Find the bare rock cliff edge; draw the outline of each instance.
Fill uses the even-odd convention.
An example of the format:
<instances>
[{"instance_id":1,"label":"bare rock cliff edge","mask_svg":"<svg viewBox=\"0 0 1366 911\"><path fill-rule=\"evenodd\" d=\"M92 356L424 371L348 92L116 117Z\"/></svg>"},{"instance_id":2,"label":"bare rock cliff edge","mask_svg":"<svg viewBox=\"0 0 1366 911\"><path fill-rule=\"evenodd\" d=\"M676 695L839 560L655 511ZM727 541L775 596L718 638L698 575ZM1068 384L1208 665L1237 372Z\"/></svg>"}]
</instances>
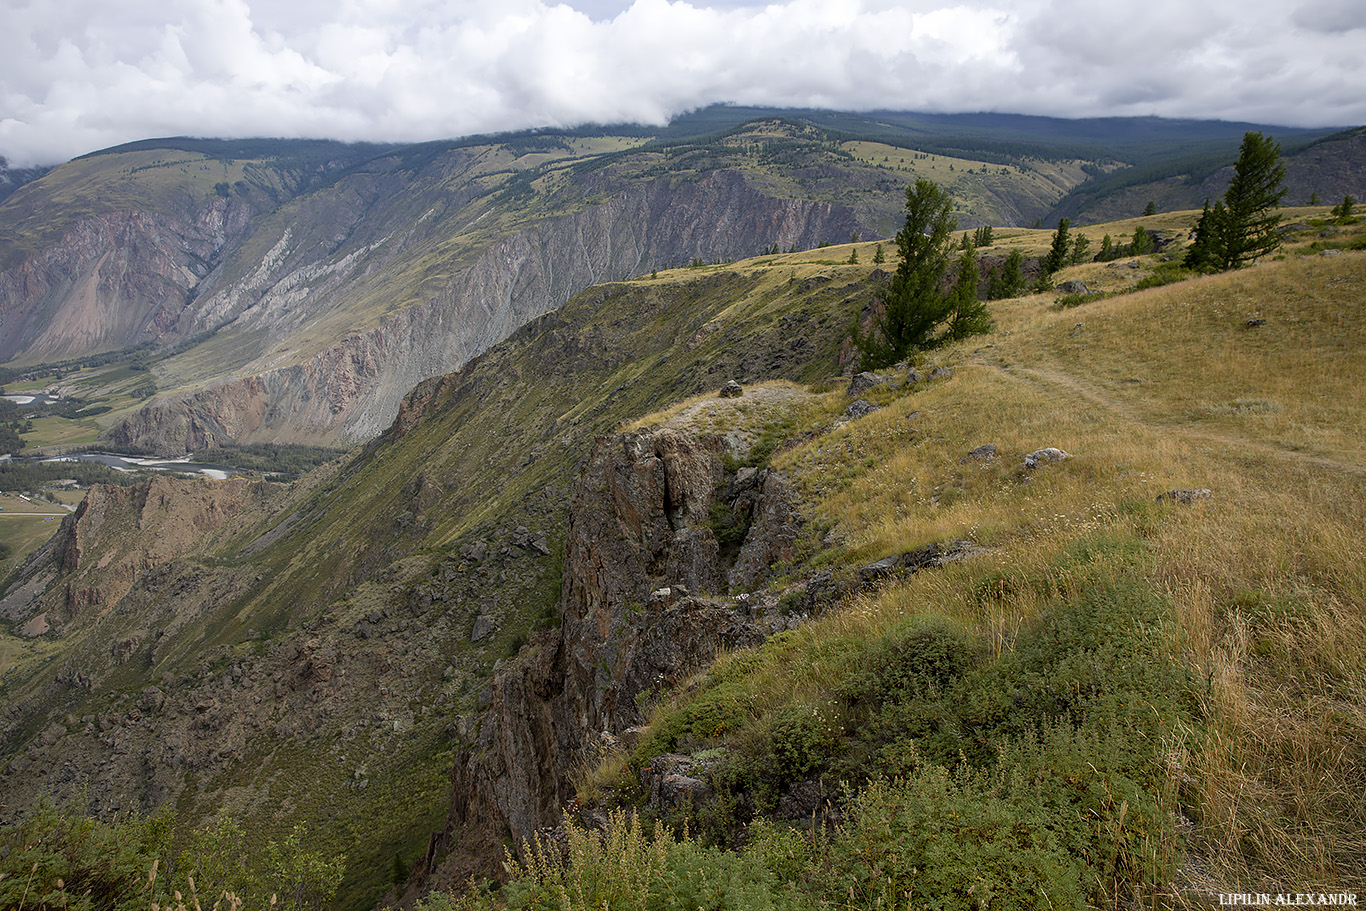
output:
<instances>
[{"instance_id":1,"label":"bare rock cliff edge","mask_svg":"<svg viewBox=\"0 0 1366 911\"><path fill-rule=\"evenodd\" d=\"M640 698L701 668L721 649L758 643L769 630L728 592L728 584L744 590L758 583L774 562L791 558L800 522L792 492L780 475L766 471L749 474L739 484L724 471L722 439L665 430L599 438L584 469L571 505L559 628L539 634L493 679L485 695L486 708L470 727L470 736L453 769L448 820L410 879L410 897L431 887L462 882L471 873L494 873L506 835L518 845L541 827L555 826L573 795L570 773L596 750L604 732L619 732L642 721ZM709 523L717 506L743 510L750 522L740 550L745 559L727 559Z\"/></svg>"}]
</instances>

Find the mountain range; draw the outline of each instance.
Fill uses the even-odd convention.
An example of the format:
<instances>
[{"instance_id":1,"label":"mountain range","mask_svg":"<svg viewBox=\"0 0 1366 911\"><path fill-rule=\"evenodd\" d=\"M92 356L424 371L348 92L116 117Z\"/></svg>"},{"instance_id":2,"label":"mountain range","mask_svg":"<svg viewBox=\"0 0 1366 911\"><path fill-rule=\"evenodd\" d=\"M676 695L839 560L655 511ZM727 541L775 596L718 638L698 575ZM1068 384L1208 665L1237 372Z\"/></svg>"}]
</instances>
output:
<instances>
[{"instance_id":1,"label":"mountain range","mask_svg":"<svg viewBox=\"0 0 1366 911\"><path fill-rule=\"evenodd\" d=\"M387 148L318 142L173 140L141 142L85 156L28 180L0 204L0 357L20 367L64 362L151 344L155 396L115 402L100 421L110 446L167 455L244 441L347 444L373 437L391 423L402 396L418 381L445 373L585 288L691 262L724 262L761 253L890 236L898 228L900 188L919 176L931 177L955 194L961 226L1049 224L1063 213L1076 220L1139 214L1151 199L1168 209L1198 207L1205 196L1221 194L1243 125L1155 120L1076 121L980 116L854 115L717 107L653 132L632 128L589 128ZM1282 130L1289 163L1295 193L1337 199L1360 179L1342 164L1358 157L1362 135Z\"/></svg>"}]
</instances>

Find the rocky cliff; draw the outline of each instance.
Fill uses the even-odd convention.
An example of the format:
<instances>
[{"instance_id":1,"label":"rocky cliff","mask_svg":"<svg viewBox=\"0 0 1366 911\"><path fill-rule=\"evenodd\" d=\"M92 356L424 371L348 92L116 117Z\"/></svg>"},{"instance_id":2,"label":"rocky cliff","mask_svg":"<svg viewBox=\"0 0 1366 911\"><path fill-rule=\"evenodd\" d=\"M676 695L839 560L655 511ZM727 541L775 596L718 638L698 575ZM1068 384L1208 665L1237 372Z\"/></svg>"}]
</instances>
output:
<instances>
[{"instance_id":1,"label":"rocky cliff","mask_svg":"<svg viewBox=\"0 0 1366 911\"><path fill-rule=\"evenodd\" d=\"M551 218L493 243L467 268L458 272L428 300L383 317L373 329L352 333L298 363L228 379L153 401L110 431L113 445L178 453L245 439L272 439L299 442L363 439L375 435L394 421L402 395L423 379L449 372L538 316L555 309L584 288L646 272L654 265L700 260L730 260L752 254L761 238L785 247L812 248L822 240L868 230L853 209L807 200L774 198L760 193L736 172L716 172L697 182L658 181L623 191L583 211ZM298 300L317 265L270 272L272 282L257 305L236 318L246 328L257 322L265 332L270 310L285 308L284 297L296 308L318 308L320 300ZM327 286L360 282L374 266L367 257L354 257L329 271ZM271 256L283 263L291 261L288 249L277 249ZM239 293L230 287L217 298Z\"/></svg>"},{"instance_id":2,"label":"rocky cliff","mask_svg":"<svg viewBox=\"0 0 1366 911\"><path fill-rule=\"evenodd\" d=\"M244 230L254 212L245 204L216 196L199 204L184 205L177 211L156 213L129 209L78 220L60 239L0 274L0 361L21 356L27 361L60 360L74 353L114 350L158 339L177 323L200 281L209 273L208 263Z\"/></svg>"},{"instance_id":3,"label":"rocky cliff","mask_svg":"<svg viewBox=\"0 0 1366 911\"><path fill-rule=\"evenodd\" d=\"M472 872L493 873L505 831L519 844L541 827L554 826L573 793L570 775L608 739L641 722L649 694L671 686L712 659L719 649L751 645L790 620L767 616L731 591L747 591L766 578L775 562L792 559L800 522L793 493L779 474L746 468L728 477L723 464L724 443L720 438L663 430L599 438L579 479L570 511L559 628L542 634L492 680L483 698L487 704L453 770L449 817L413 877L424 885L457 883ZM741 528L738 551L718 540L718 527Z\"/></svg>"},{"instance_id":4,"label":"rocky cliff","mask_svg":"<svg viewBox=\"0 0 1366 911\"><path fill-rule=\"evenodd\" d=\"M370 907L387 885L393 858L418 859L445 818L455 753L476 747L495 689L486 685L520 648L540 649L537 633L562 616L656 619L683 651L671 658L655 643L608 636L628 652L610 658L629 682L574 712L619 731L655 674L674 674L712 647L700 636L718 630L737 643L770 627L730 597L783 554L796 529L780 477L751 469L729 476L717 441L679 437L676 442L594 443L631 420L702 392L707 407L735 407L735 422L752 441L810 396L802 387L748 385L745 398L721 400L714 394L726 379L814 382L835 373L846 328L883 284L872 266L828 265L814 252L792 255L778 271L744 263L598 287L522 328L454 373L418 385L389 432L288 486L163 478L128 492L100 490L0 605L0 800L20 817L43 796L93 812L151 812L171 801L185 832L226 810L255 829L302 823L351 857L346 907ZM565 565L581 567L600 561L608 576L573 575L576 608L563 605ZM524 679L548 693L565 688L547 664ZM548 807L562 787L563 765L547 766ZM625 506L623 519L593 505L606 489ZM581 680L596 672L600 649L574 664ZM574 496L575 480L590 464L601 479ZM635 557L612 529L622 524L637 543ZM510 689L500 698L511 720L518 698ZM566 547L571 506L576 520L576 544ZM41 616L59 621L43 631L26 625Z\"/></svg>"}]
</instances>

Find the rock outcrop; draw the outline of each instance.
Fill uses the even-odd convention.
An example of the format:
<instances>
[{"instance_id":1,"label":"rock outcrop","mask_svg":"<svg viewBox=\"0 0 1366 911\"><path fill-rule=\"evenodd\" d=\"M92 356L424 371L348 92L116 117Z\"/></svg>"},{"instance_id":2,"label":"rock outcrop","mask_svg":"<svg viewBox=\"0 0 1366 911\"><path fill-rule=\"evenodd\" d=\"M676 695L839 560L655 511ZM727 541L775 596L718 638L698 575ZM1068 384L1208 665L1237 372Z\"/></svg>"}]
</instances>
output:
<instances>
[{"instance_id":1,"label":"rock outcrop","mask_svg":"<svg viewBox=\"0 0 1366 911\"><path fill-rule=\"evenodd\" d=\"M217 481L157 477L132 486L94 485L74 513L64 519L58 532L29 563L29 573L46 579L55 568L62 575L62 596L57 601L45 586L19 586L1 603L0 616L20 622L42 609L45 620L42 631L59 630L90 610L107 610L120 603L142 576L161 565L212 546L214 534L247 512L265 507L281 493L278 485L236 479Z\"/></svg>"},{"instance_id":2,"label":"rock outcrop","mask_svg":"<svg viewBox=\"0 0 1366 911\"><path fill-rule=\"evenodd\" d=\"M792 558L799 520L791 491L777 473L752 470L727 481L721 438L665 430L599 439L584 468L571 507L559 628L539 635L490 683L487 707L453 772L448 825L433 841L413 880L428 886L459 881L474 871L492 872L502 834L509 830L518 845L539 828L556 825L573 792L568 773L593 756L603 732L622 731L641 721L641 700L708 663L719 649L759 643L766 630L728 590L756 585L775 561ZM748 517L747 530L732 562L712 527L722 509Z\"/></svg>"}]
</instances>

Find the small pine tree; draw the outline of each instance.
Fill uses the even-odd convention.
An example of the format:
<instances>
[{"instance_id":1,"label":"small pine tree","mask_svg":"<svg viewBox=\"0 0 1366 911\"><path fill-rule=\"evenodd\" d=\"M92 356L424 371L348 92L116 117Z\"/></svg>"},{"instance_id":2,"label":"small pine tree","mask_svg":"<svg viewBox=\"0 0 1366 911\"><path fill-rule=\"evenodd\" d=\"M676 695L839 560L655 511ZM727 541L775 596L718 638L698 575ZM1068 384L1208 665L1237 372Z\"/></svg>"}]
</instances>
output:
<instances>
[{"instance_id":1,"label":"small pine tree","mask_svg":"<svg viewBox=\"0 0 1366 911\"><path fill-rule=\"evenodd\" d=\"M1115 259L1115 253L1112 238L1107 232L1103 237L1100 251L1098 255L1098 261L1105 262Z\"/></svg>"},{"instance_id":2,"label":"small pine tree","mask_svg":"<svg viewBox=\"0 0 1366 911\"><path fill-rule=\"evenodd\" d=\"M883 249L883 245L880 243L876 245L873 258L873 264L880 265L885 262L885 254Z\"/></svg>"},{"instance_id":3,"label":"small pine tree","mask_svg":"<svg viewBox=\"0 0 1366 911\"><path fill-rule=\"evenodd\" d=\"M1060 219L1054 235L1050 251L1042 263L1043 274L1040 279L1046 279L1066 265L1071 246L1071 240L1069 234L1070 220L1065 217Z\"/></svg>"},{"instance_id":4,"label":"small pine tree","mask_svg":"<svg viewBox=\"0 0 1366 911\"><path fill-rule=\"evenodd\" d=\"M1309 200L1308 205L1315 206L1320 205L1320 198L1317 191L1312 191Z\"/></svg>"},{"instance_id":5,"label":"small pine tree","mask_svg":"<svg viewBox=\"0 0 1366 911\"><path fill-rule=\"evenodd\" d=\"M1013 249L999 269L992 271L988 286L988 297L993 300L1010 298L1019 294L1027 286L1023 271L1023 255L1019 249Z\"/></svg>"},{"instance_id":6,"label":"small pine tree","mask_svg":"<svg viewBox=\"0 0 1366 911\"><path fill-rule=\"evenodd\" d=\"M989 225L984 225L976 229L973 241L975 246L980 249L986 247L993 245L993 228Z\"/></svg>"},{"instance_id":7,"label":"small pine tree","mask_svg":"<svg viewBox=\"0 0 1366 911\"><path fill-rule=\"evenodd\" d=\"M990 314L984 302L979 299L978 289L979 281L979 270L975 246L969 245L960 255L954 284L949 296L952 307L944 337L945 341L957 340L990 331L992 324Z\"/></svg>"},{"instance_id":8,"label":"small pine tree","mask_svg":"<svg viewBox=\"0 0 1366 911\"><path fill-rule=\"evenodd\" d=\"M1353 212L1356 202L1355 198L1348 193L1339 204L1332 209L1331 214L1339 221L1343 223L1351 223L1353 216Z\"/></svg>"},{"instance_id":9,"label":"small pine tree","mask_svg":"<svg viewBox=\"0 0 1366 911\"><path fill-rule=\"evenodd\" d=\"M847 262L851 265L857 265L859 262L859 260L857 248L853 248L851 252L850 256Z\"/></svg>"},{"instance_id":10,"label":"small pine tree","mask_svg":"<svg viewBox=\"0 0 1366 911\"><path fill-rule=\"evenodd\" d=\"M1219 268L1219 258L1217 247L1219 235L1218 222L1223 216L1223 205L1221 200L1212 209L1206 197L1202 214L1191 231L1192 242L1183 261L1185 268L1203 272L1214 271Z\"/></svg>"},{"instance_id":11,"label":"small pine tree","mask_svg":"<svg viewBox=\"0 0 1366 911\"><path fill-rule=\"evenodd\" d=\"M1155 202L1150 199L1147 203L1143 213L1144 216L1153 216L1157 213Z\"/></svg>"},{"instance_id":12,"label":"small pine tree","mask_svg":"<svg viewBox=\"0 0 1366 911\"><path fill-rule=\"evenodd\" d=\"M1075 237L1069 259L1070 264L1077 264L1083 262L1089 245L1089 239L1083 235L1079 234Z\"/></svg>"},{"instance_id":13,"label":"small pine tree","mask_svg":"<svg viewBox=\"0 0 1366 911\"><path fill-rule=\"evenodd\" d=\"M1138 256L1147 254L1152 252L1154 247L1153 239L1144 226L1140 225L1135 227L1132 241L1130 246L1132 255Z\"/></svg>"}]
</instances>

